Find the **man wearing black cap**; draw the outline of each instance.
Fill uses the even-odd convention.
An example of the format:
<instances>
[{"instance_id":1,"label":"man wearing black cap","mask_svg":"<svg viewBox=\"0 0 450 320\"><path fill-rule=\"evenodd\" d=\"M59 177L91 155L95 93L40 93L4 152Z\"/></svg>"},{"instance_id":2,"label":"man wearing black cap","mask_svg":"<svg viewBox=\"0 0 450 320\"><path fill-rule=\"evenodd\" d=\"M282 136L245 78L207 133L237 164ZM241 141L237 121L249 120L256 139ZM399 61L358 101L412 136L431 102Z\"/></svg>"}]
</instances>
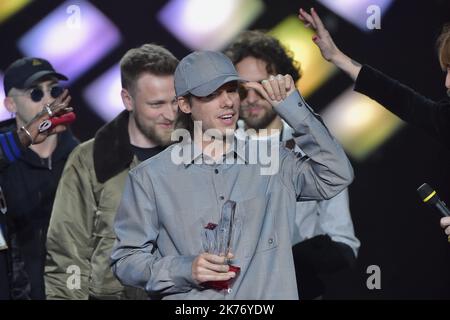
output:
<instances>
[{"instance_id":1,"label":"man wearing black cap","mask_svg":"<svg viewBox=\"0 0 450 320\"><path fill-rule=\"evenodd\" d=\"M8 111L15 115L15 119L8 120L0 123L0 132L14 131L18 130L27 136L31 144L29 148L21 151L20 155L0 174L0 184L3 189L8 209L6 217L8 230L11 283L10 295L11 299L45 299L45 293L43 277L45 255L45 242L47 229L56 188L66 160L69 154L78 143L69 130L57 135L52 135L44 140L45 136L40 137L34 132L30 132L28 124L39 115L46 113L50 116L54 115L54 101L60 102L63 98L67 104L66 93L58 83L59 80L68 80L65 76L55 71L49 62L40 58L22 58L11 64L5 72L4 81L5 98L4 103Z\"/></svg>"}]
</instances>

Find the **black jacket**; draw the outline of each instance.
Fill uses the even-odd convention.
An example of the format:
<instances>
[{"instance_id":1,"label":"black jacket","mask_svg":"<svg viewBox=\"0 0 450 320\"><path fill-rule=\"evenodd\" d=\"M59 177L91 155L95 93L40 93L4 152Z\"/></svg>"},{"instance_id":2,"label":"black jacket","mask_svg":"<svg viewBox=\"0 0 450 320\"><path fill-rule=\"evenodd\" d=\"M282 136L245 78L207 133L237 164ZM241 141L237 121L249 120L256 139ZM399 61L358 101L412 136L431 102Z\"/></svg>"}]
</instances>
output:
<instances>
[{"instance_id":1,"label":"black jacket","mask_svg":"<svg viewBox=\"0 0 450 320\"><path fill-rule=\"evenodd\" d=\"M450 101L446 99L436 102L425 97L399 82L389 77L377 70L365 64L361 70L357 78L355 85L355 91L359 92L375 100L405 121L424 130L450 149Z\"/></svg>"},{"instance_id":2,"label":"black jacket","mask_svg":"<svg viewBox=\"0 0 450 320\"><path fill-rule=\"evenodd\" d=\"M0 173L4 169L11 163L17 160L20 156L26 149L21 143L18 136L17 132L13 130L5 133L0 133Z\"/></svg>"},{"instance_id":3,"label":"black jacket","mask_svg":"<svg viewBox=\"0 0 450 320\"><path fill-rule=\"evenodd\" d=\"M70 153L79 143L69 130L58 136L58 145L49 159L42 159L30 149L26 149L20 158L1 172L0 177L0 185L3 189L8 209L6 216L7 237L10 247L8 251L12 262L12 268L11 295L13 299L45 299L45 293L43 277L45 257L45 245L46 235L56 189L66 161ZM0 124L0 131L15 130L15 121L12 119Z\"/></svg>"}]
</instances>

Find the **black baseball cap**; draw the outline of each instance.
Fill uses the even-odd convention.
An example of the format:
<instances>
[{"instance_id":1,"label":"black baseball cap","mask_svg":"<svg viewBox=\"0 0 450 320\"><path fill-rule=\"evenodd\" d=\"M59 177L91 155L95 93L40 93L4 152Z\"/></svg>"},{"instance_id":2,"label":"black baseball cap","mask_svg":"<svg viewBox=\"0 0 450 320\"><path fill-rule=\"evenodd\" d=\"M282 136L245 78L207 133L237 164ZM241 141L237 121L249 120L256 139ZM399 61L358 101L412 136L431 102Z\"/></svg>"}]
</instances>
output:
<instances>
[{"instance_id":1,"label":"black baseball cap","mask_svg":"<svg viewBox=\"0 0 450 320\"><path fill-rule=\"evenodd\" d=\"M27 57L16 60L6 69L4 77L4 84L5 96L12 88L25 89L29 88L44 76L53 76L61 80L68 80L68 78L60 73L56 72L52 65L47 60L40 58Z\"/></svg>"}]
</instances>

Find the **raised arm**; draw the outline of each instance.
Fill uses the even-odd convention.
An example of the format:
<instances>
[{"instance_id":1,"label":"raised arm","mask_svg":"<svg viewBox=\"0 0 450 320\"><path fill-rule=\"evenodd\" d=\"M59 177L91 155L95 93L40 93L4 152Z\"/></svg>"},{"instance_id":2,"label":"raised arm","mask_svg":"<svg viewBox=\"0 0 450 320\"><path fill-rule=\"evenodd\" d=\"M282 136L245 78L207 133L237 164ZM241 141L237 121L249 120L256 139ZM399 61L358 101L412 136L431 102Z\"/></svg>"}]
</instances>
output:
<instances>
[{"instance_id":1,"label":"raised arm","mask_svg":"<svg viewBox=\"0 0 450 320\"><path fill-rule=\"evenodd\" d=\"M306 26L315 30L316 32L312 39L319 48L324 59L332 63L345 72L355 81L361 69L361 65L343 53L335 44L327 29L326 29L316 11L312 7L310 14L301 8L300 7L298 17Z\"/></svg>"}]
</instances>

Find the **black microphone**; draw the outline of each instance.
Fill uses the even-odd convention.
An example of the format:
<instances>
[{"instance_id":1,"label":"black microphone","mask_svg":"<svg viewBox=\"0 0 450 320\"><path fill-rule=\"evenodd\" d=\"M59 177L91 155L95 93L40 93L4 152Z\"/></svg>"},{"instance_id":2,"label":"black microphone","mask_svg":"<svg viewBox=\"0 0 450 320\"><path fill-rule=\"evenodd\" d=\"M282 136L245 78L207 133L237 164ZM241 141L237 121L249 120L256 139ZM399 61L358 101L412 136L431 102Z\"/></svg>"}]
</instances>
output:
<instances>
[{"instance_id":1,"label":"black microphone","mask_svg":"<svg viewBox=\"0 0 450 320\"><path fill-rule=\"evenodd\" d=\"M423 202L437 208L443 216L450 216L450 211L446 206L444 202L440 200L435 190L432 189L427 183L423 183L417 190L418 193Z\"/></svg>"}]
</instances>

